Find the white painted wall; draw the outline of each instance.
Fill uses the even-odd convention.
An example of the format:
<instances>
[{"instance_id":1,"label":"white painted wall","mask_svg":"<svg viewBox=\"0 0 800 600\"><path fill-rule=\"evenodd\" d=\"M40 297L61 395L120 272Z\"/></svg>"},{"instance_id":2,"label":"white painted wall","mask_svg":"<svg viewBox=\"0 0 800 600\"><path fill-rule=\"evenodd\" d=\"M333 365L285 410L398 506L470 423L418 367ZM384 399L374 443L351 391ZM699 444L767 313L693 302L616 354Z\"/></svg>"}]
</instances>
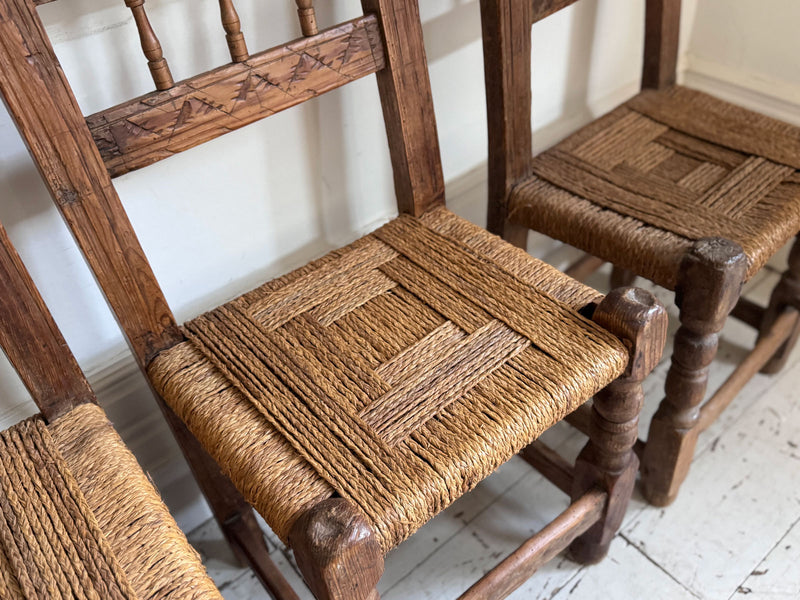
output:
<instances>
[{"instance_id":1,"label":"white painted wall","mask_svg":"<svg viewBox=\"0 0 800 600\"><path fill-rule=\"evenodd\" d=\"M177 318L183 320L353 239L393 215L394 208L388 155L374 78L368 78L315 101L118 179L118 190ZM83 260L56 212L5 110L0 109L0 216L112 419L163 492L182 526L189 529L207 517L207 512ZM541 149L637 92L641 67L643 2L639 0L585 0L534 26L534 141ZM480 223L484 219L486 138L478 0L424 0L423 17L450 207ZM152 89L129 13L121 0L61 0L40 9L83 111L88 114ZM177 80L226 62L226 48L218 21L216 1L147 0L148 11ZM236 0L251 52L269 47L298 35L292 1ZM714 43L693 30L692 23L697 0L686 0L684 41L690 68L701 58L727 67L729 35ZM5 363L0 364L0 426L32 413L34 408ZM764 19L748 19L746 10L762 3L754 0L702 0L697 10L698 27L713 29L726 6L738 5L742 19L729 21L738 30L766 26ZM357 15L358 0L318 2L319 22L324 25ZM740 64L755 74L771 61L752 48ZM788 82L800 78L790 56ZM774 67L766 73L779 82L785 75ZM773 37L773 28L759 36Z\"/></svg>"},{"instance_id":2,"label":"white painted wall","mask_svg":"<svg viewBox=\"0 0 800 600\"><path fill-rule=\"evenodd\" d=\"M800 3L795 0L700 0L697 4L694 23L683 60L686 84L715 94L726 99L796 124L800 124L800 38L797 28L800 23Z\"/></svg>"}]
</instances>

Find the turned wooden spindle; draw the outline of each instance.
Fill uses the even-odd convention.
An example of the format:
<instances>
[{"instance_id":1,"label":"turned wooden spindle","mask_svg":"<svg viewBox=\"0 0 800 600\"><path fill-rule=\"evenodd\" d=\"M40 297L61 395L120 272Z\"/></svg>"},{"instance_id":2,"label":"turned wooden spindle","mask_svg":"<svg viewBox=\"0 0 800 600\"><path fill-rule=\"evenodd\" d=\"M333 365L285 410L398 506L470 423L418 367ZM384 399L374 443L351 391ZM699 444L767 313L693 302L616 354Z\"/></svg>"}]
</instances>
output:
<instances>
[{"instance_id":1,"label":"turned wooden spindle","mask_svg":"<svg viewBox=\"0 0 800 600\"><path fill-rule=\"evenodd\" d=\"M593 405L588 441L576 461L571 498L576 501L596 486L607 492L608 498L603 516L597 523L573 541L570 547L571 556L580 563L595 563L606 554L611 540L621 524L635 481L638 463L633 447L638 437L638 421L644 398L641 384L660 360L667 334L668 320L666 310L660 302L648 292L631 287L614 289L598 306L592 318L596 322L622 339L630 353L629 364L623 375L596 394Z\"/></svg>"},{"instance_id":2,"label":"turned wooden spindle","mask_svg":"<svg viewBox=\"0 0 800 600\"><path fill-rule=\"evenodd\" d=\"M125 0L125 5L131 9L138 31L142 48L146 57L157 90L164 90L173 87L174 83L167 61L163 57L161 45L149 21L144 8L144 0Z\"/></svg>"},{"instance_id":3,"label":"turned wooden spindle","mask_svg":"<svg viewBox=\"0 0 800 600\"><path fill-rule=\"evenodd\" d=\"M300 20L301 28L303 35L307 37L315 35L318 33L315 11L313 4L313 0L296 0L298 8L298 13Z\"/></svg>"},{"instance_id":4,"label":"turned wooden spindle","mask_svg":"<svg viewBox=\"0 0 800 600\"><path fill-rule=\"evenodd\" d=\"M219 0L221 18L223 27L226 33L226 38L232 61L236 63L243 62L249 58L249 55L243 33L241 31L241 26L240 21L232 0Z\"/></svg>"},{"instance_id":5,"label":"turned wooden spindle","mask_svg":"<svg viewBox=\"0 0 800 600\"><path fill-rule=\"evenodd\" d=\"M740 245L721 238L707 238L697 241L682 262L676 289L676 302L680 309L680 327L675 335L671 366L668 372L665 385L666 394L651 422L647 442L642 459L642 491L647 501L657 506L666 506L674 500L681 484L687 475L697 441L700 407L705 395L710 365L717 353L718 335L729 313L738 300L747 267L747 259Z\"/></svg>"}]
</instances>

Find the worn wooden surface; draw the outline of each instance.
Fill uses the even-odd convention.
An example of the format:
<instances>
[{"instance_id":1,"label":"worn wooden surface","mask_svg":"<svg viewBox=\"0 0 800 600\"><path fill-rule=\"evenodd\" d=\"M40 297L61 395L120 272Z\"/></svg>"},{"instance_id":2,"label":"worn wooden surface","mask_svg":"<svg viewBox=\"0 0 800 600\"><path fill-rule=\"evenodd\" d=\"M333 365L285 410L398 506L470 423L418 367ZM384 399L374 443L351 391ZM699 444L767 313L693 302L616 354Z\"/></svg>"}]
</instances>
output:
<instances>
[{"instance_id":1,"label":"worn wooden surface","mask_svg":"<svg viewBox=\"0 0 800 600\"><path fill-rule=\"evenodd\" d=\"M317 600L378 600L376 586L383 572L384 564L379 543L365 517L352 502L342 498L335 498L323 502L305 512L293 526L289 540L299 567L309 587L314 593Z\"/></svg>"},{"instance_id":2,"label":"worn wooden surface","mask_svg":"<svg viewBox=\"0 0 800 600\"><path fill-rule=\"evenodd\" d=\"M787 340L792 337L800 322L798 313L794 310L789 310L781 313L779 317L764 335L760 335L758 341L753 349L726 380L701 407L697 424L697 428L701 432L708 428L730 404L736 396L746 384L776 353L782 347L787 345Z\"/></svg>"},{"instance_id":3,"label":"worn wooden surface","mask_svg":"<svg viewBox=\"0 0 800 600\"><path fill-rule=\"evenodd\" d=\"M186 80L165 92L154 92L92 115L85 120L112 177L143 167L313 98L320 94L382 69L385 64L375 16L366 16L331 28L314 37L301 39L254 55L244 62L230 64Z\"/></svg>"},{"instance_id":4,"label":"worn wooden surface","mask_svg":"<svg viewBox=\"0 0 800 600\"><path fill-rule=\"evenodd\" d=\"M632 493L639 462L632 448L638 437L638 421L644 400L642 382L658 364L662 354L667 333L668 319L665 307L648 292L635 288L618 288L611 291L598 306L593 315L593 320L622 339L630 353L628 367L622 376L595 395L589 432L589 440L576 461L572 492L574 502L596 486L609 494L601 520L570 545L571 556L581 563L595 563L606 555L610 543L622 522Z\"/></svg>"},{"instance_id":5,"label":"worn wooden surface","mask_svg":"<svg viewBox=\"0 0 800 600\"><path fill-rule=\"evenodd\" d=\"M49 190L99 281L140 363L144 363L161 350L183 339L139 244L92 139L72 92L56 60L34 6L25 0L1 0L0 5L0 89L12 118L23 136Z\"/></svg>"},{"instance_id":6,"label":"worn wooden surface","mask_svg":"<svg viewBox=\"0 0 800 600\"><path fill-rule=\"evenodd\" d=\"M52 421L80 404L94 401L93 393L25 267L11 243L4 228L0 224L0 345L19 375L40 410L48 421Z\"/></svg>"},{"instance_id":7,"label":"worn wooden surface","mask_svg":"<svg viewBox=\"0 0 800 600\"><path fill-rule=\"evenodd\" d=\"M642 462L643 492L648 500L658 506L667 505L674 500L690 466L698 433L696 426L699 415L699 407L705 396L710 365L716 354L719 334L729 313L738 300L747 266L745 256L740 246L720 238L710 238L697 242L683 260L676 290L676 302L680 309L681 326L675 336L671 367L665 383L665 397L651 424Z\"/></svg>"},{"instance_id":8,"label":"worn wooden surface","mask_svg":"<svg viewBox=\"0 0 800 600\"><path fill-rule=\"evenodd\" d=\"M572 488L574 476L574 467L557 452L540 440L536 440L522 450L519 454L521 458L530 464L562 491L569 494Z\"/></svg>"},{"instance_id":9,"label":"worn wooden surface","mask_svg":"<svg viewBox=\"0 0 800 600\"><path fill-rule=\"evenodd\" d=\"M489 203L487 229L519 246L524 246L527 232L521 228L509 226L506 222L506 202L512 186L520 179L529 174L532 151L531 118L532 97L531 92L531 6L526 1L513 6L506 0L480 0L489 143L488 160Z\"/></svg>"},{"instance_id":10,"label":"worn wooden surface","mask_svg":"<svg viewBox=\"0 0 800 600\"><path fill-rule=\"evenodd\" d=\"M155 354L183 339L138 242L68 84L53 53L34 5L24 0L0 0L0 88L11 115L24 138L49 190L97 278L130 344L136 360L143 369ZM215 512L229 530L228 520L237 516L243 520L253 543L247 550L247 555L259 557L254 565L265 578L270 578L269 557L264 546L259 549L256 523L251 511L216 465L212 464L183 426L158 398L172 428ZM229 531L231 540L238 531L240 541L246 540L240 523L235 531ZM281 587L281 578L277 578L274 586Z\"/></svg>"},{"instance_id":11,"label":"worn wooden surface","mask_svg":"<svg viewBox=\"0 0 800 600\"><path fill-rule=\"evenodd\" d=\"M392 164L395 190L399 211L419 215L433 207L444 203L444 184L432 96L417 3L400 0L361 0L364 13L377 13L384 38L386 67L377 73L377 78Z\"/></svg>"},{"instance_id":12,"label":"worn wooden surface","mask_svg":"<svg viewBox=\"0 0 800 600\"><path fill-rule=\"evenodd\" d=\"M646 0L645 47L643 69L642 88L661 89L674 84L676 80L680 25L681 0Z\"/></svg>"}]
</instances>

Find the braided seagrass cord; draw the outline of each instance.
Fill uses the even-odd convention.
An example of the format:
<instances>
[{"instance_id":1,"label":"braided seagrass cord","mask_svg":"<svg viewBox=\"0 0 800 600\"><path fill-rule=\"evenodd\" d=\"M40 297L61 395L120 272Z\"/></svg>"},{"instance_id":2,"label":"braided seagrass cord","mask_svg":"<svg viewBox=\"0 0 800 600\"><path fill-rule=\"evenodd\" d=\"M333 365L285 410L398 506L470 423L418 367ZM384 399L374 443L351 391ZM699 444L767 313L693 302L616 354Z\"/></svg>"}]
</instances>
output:
<instances>
[{"instance_id":1,"label":"braided seagrass cord","mask_svg":"<svg viewBox=\"0 0 800 600\"><path fill-rule=\"evenodd\" d=\"M672 288L681 258L696 239L719 236L740 244L749 258L749 277L757 271L800 227L800 129L678 85L663 91L647 90L535 158L532 164L535 176L516 186L509 204L510 220L571 243Z\"/></svg>"},{"instance_id":2,"label":"braided seagrass cord","mask_svg":"<svg viewBox=\"0 0 800 600\"><path fill-rule=\"evenodd\" d=\"M206 573L197 553L192 549L140 467L97 405L84 403L47 426L39 415L0 433L0 599L58 599L221 600L221 596Z\"/></svg>"},{"instance_id":3,"label":"braided seagrass cord","mask_svg":"<svg viewBox=\"0 0 800 600\"><path fill-rule=\"evenodd\" d=\"M158 356L149 371L158 390L221 461L275 530L284 537L295 516L305 507L335 492L354 501L367 514L385 550L392 548L544 431L619 375L626 368L627 352L616 338L576 312L597 294L441 209L418 219L403 215L368 236L288 276L265 285L184 325L190 341ZM268 461L277 475L257 466L240 472L240 454L247 451L249 462ZM214 394L216 411L201 418L205 397ZM242 442L246 424L250 421L251 447L230 448ZM256 420L264 436L253 435ZM560 298L548 294L561 288ZM248 411L233 396L249 404Z\"/></svg>"},{"instance_id":4,"label":"braided seagrass cord","mask_svg":"<svg viewBox=\"0 0 800 600\"><path fill-rule=\"evenodd\" d=\"M72 598L135 599L136 595L128 582L83 495L51 437L42 418L37 416L20 423L0 435L0 482L3 488L0 494L0 598Z\"/></svg>"}]
</instances>

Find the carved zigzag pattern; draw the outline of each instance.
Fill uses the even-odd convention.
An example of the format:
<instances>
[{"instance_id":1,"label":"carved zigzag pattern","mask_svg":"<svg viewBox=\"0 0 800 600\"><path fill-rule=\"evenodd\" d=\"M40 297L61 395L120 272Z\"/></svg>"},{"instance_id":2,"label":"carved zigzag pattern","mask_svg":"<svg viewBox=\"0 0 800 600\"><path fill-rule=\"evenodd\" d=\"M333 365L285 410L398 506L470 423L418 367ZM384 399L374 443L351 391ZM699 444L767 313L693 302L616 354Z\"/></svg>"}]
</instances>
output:
<instances>
[{"instance_id":1,"label":"carved zigzag pattern","mask_svg":"<svg viewBox=\"0 0 800 600\"><path fill-rule=\"evenodd\" d=\"M164 92L156 92L87 118L88 123L101 154L112 175L117 175L146 165L310 99L318 95L383 68L383 52L375 18L370 15L254 56L244 62L229 65L187 80Z\"/></svg>"}]
</instances>

